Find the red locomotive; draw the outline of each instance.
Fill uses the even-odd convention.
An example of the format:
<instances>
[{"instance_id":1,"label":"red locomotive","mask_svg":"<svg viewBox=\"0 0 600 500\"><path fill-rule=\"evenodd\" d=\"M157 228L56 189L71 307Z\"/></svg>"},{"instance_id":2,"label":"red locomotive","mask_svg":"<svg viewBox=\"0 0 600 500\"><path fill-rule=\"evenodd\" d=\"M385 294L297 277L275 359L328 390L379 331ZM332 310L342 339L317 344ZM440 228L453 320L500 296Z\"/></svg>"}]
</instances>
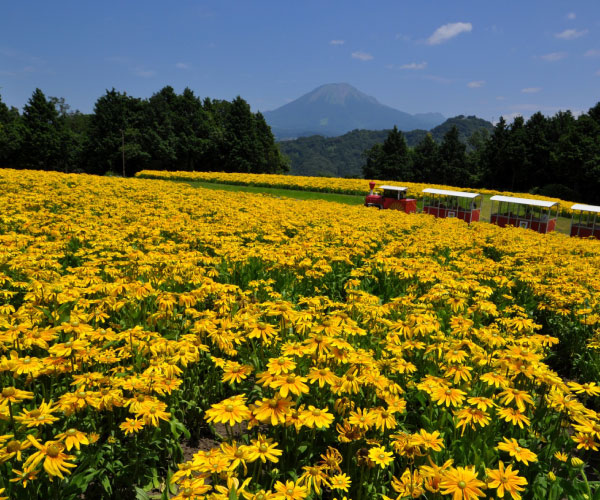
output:
<instances>
[{"instance_id":1,"label":"red locomotive","mask_svg":"<svg viewBox=\"0 0 600 500\"><path fill-rule=\"evenodd\" d=\"M375 190L376 182L369 182L370 191L365 200L365 206L370 207L376 207L380 209L388 209L399 210L408 213L416 213L417 205L416 199L406 197L407 189L409 188L389 185L381 185Z\"/></svg>"}]
</instances>

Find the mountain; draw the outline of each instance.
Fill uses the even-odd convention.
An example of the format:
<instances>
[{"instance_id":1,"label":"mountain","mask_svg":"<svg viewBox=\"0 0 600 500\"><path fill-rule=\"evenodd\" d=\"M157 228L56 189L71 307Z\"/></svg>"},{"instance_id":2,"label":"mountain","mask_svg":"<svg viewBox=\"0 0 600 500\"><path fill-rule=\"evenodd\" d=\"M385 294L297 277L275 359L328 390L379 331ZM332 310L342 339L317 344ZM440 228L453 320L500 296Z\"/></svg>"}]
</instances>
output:
<instances>
[{"instance_id":1,"label":"mountain","mask_svg":"<svg viewBox=\"0 0 600 500\"><path fill-rule=\"evenodd\" d=\"M289 157L291 163L290 174L295 175L326 176L335 177L362 177L362 166L364 162L363 152L377 143L383 143L390 130L355 130L341 136L328 138L318 135L279 142L279 147L282 153ZM449 119L430 130L431 135L439 144L442 140L444 135L452 126L458 127L460 140L466 142L474 132L482 130L492 133L493 125L488 121L472 116L465 117L461 115ZM408 146L415 147L427 134L426 130L418 129L404 133Z\"/></svg>"},{"instance_id":2,"label":"mountain","mask_svg":"<svg viewBox=\"0 0 600 500\"><path fill-rule=\"evenodd\" d=\"M443 122L445 117L438 113L424 113L412 115L381 104L374 98L345 83L323 85L293 101L275 110L262 113L275 136L279 140L311 135L338 136L356 129L376 130L389 129L396 125L400 130L407 131L415 129L429 129Z\"/></svg>"}]
</instances>

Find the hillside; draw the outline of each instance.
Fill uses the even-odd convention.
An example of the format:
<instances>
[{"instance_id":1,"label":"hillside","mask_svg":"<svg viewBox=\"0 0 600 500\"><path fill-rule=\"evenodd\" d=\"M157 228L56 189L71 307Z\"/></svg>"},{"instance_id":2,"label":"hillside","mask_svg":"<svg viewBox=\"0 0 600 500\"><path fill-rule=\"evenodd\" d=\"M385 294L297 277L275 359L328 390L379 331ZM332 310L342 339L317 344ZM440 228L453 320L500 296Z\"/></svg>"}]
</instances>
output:
<instances>
[{"instance_id":1,"label":"hillside","mask_svg":"<svg viewBox=\"0 0 600 500\"><path fill-rule=\"evenodd\" d=\"M400 130L429 129L443 122L445 117L438 113L424 113L412 115L384 105L348 84L342 83L323 85L293 101L272 111L267 111L263 113L275 136L279 140L312 135L338 136L356 129L377 130L388 129L396 125Z\"/></svg>"},{"instance_id":2,"label":"hillside","mask_svg":"<svg viewBox=\"0 0 600 500\"><path fill-rule=\"evenodd\" d=\"M279 142L280 151L290 158L291 162L290 174L295 175L345 177L362 177L363 152L377 143L382 143L388 135L389 130L354 130L341 136L329 138L317 135ZM461 115L447 120L430 131L433 137L437 142L441 142L444 135L453 125L457 126L462 141L466 142L473 132L483 129L491 132L493 127L491 123L473 116L466 117ZM427 134L427 130L413 130L404 133L409 146L414 147Z\"/></svg>"}]
</instances>

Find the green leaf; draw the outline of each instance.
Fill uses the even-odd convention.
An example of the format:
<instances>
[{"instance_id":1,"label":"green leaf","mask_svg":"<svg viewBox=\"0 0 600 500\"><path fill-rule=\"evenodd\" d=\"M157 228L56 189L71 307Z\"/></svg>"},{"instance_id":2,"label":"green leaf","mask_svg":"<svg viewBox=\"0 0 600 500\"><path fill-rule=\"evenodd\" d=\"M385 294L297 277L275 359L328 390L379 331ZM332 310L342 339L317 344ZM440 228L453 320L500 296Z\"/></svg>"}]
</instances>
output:
<instances>
[{"instance_id":1,"label":"green leaf","mask_svg":"<svg viewBox=\"0 0 600 500\"><path fill-rule=\"evenodd\" d=\"M150 497L147 492L142 489L138 487L135 487L136 496L136 500L151 500Z\"/></svg>"}]
</instances>

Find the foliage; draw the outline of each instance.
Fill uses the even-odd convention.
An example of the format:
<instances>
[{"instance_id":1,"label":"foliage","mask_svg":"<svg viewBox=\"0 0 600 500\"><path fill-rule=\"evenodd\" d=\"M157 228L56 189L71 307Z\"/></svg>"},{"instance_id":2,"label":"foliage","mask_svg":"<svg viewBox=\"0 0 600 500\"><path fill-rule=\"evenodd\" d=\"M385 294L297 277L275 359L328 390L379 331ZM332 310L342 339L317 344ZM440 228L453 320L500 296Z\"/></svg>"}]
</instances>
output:
<instances>
[{"instance_id":1,"label":"foliage","mask_svg":"<svg viewBox=\"0 0 600 500\"><path fill-rule=\"evenodd\" d=\"M178 499L324 499L521 497L530 499L595 498L600 494L594 470L599 444L600 252L599 242L494 226L314 201L307 202L241 193L228 196L179 183L4 169L0 174L0 493L14 499L148 498L155 493ZM183 458L181 444L194 447L200 437L209 444Z\"/></svg>"},{"instance_id":2,"label":"foliage","mask_svg":"<svg viewBox=\"0 0 600 500\"><path fill-rule=\"evenodd\" d=\"M383 143L390 130L354 130L343 135L336 137L325 137L317 135L278 142L282 152L290 158L290 171L291 175L314 176L343 177L362 177L362 167L365 162L364 152L379 143ZM448 119L442 124L433 128L429 133L438 144L442 141L445 134L454 126L458 127L460 140L467 143L474 134L486 134L494 128L491 123L476 117L461 115ZM426 137L427 131L418 129L403 132L408 146L414 149ZM429 177L421 178L420 172L416 171L411 174L417 182L432 182L437 177ZM423 170L419 165L415 163L415 170ZM468 150L474 149L468 144Z\"/></svg>"},{"instance_id":3,"label":"foliage","mask_svg":"<svg viewBox=\"0 0 600 500\"><path fill-rule=\"evenodd\" d=\"M118 172L130 176L143 169L167 169L192 171L196 168L248 172L285 172L288 168L287 160L282 156L262 115L251 111L249 106L240 96L232 101L201 101L188 87L179 95L168 85L147 99L136 98L112 89L97 99L92 115L84 115L77 111L71 112L64 98L46 98L41 90L36 89L21 116L16 109L10 110L0 100L0 167L47 169L69 172L76 171L103 175L108 172Z\"/></svg>"}]
</instances>

